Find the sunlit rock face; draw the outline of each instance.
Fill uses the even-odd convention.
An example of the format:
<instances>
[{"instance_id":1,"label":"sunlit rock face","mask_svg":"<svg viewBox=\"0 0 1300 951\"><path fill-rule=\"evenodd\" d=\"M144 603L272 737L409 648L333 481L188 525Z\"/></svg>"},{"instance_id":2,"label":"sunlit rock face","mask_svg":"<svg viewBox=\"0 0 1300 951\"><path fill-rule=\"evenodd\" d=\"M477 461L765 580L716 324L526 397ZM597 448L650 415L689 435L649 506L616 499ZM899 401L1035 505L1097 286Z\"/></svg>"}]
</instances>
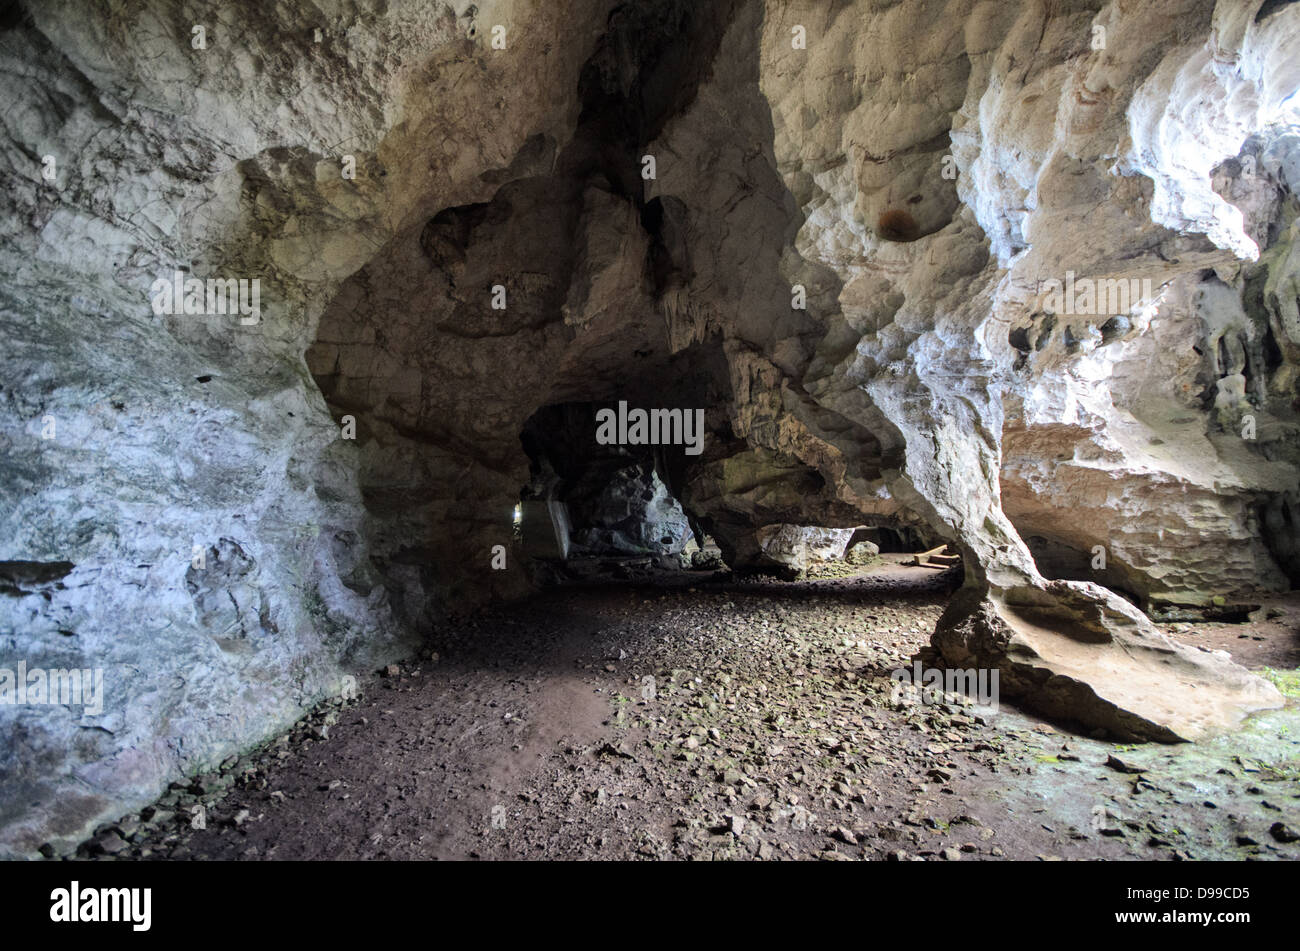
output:
<instances>
[{"instance_id":1,"label":"sunlit rock face","mask_svg":"<svg viewBox=\"0 0 1300 951\"><path fill-rule=\"evenodd\" d=\"M839 561L844 559L848 543L853 534L853 529L828 529L815 526L778 524L765 526L756 533L762 553L762 563L778 566L799 572L818 562Z\"/></svg>"},{"instance_id":2,"label":"sunlit rock face","mask_svg":"<svg viewBox=\"0 0 1300 951\"><path fill-rule=\"evenodd\" d=\"M438 612L529 591L529 556L515 541L511 515L539 474L522 434L544 407L630 404L703 410L706 436L699 456L663 450L645 466L736 567L761 564L780 524L842 530L868 524L947 539L962 552L968 586L935 638L941 660L1000 666L1024 702L1129 736L1191 739L1279 698L1223 659L1175 648L1129 605L1195 607L1285 588L1299 576L1300 250L1296 211L1300 6L1257 2L1094 3L719 1L253 4L127 1L13 6L4 21L3 320L0 644L31 667L104 669L104 708L0 705L0 853L75 842L96 822L272 733L357 673L410 650ZM259 280L257 317L154 312L151 286L185 277ZM1217 699L1195 718L1168 698L1197 688ZM1105 305L1059 291L1108 282Z\"/></svg>"},{"instance_id":3,"label":"sunlit rock face","mask_svg":"<svg viewBox=\"0 0 1300 951\"><path fill-rule=\"evenodd\" d=\"M1248 601L1254 592L1288 589L1288 559L1264 521L1271 499L1283 502L1296 485L1293 427L1267 427L1252 441L1240 437L1241 416L1260 413L1250 401L1223 409L1221 381L1247 370L1253 383L1266 392L1270 374L1263 353L1267 331L1245 315L1240 294L1210 272L1179 277L1166 286L1158 308L1135 318L1130 328L1072 358L1059 334L1025 353L1018 373L1028 384L1008 405L1001 475L1002 507L1034 551L1041 569L1056 576L1098 581L1127 594L1148 610L1209 604L1212 597ZM1223 355L1236 351L1241 366L1223 365Z\"/></svg>"}]
</instances>

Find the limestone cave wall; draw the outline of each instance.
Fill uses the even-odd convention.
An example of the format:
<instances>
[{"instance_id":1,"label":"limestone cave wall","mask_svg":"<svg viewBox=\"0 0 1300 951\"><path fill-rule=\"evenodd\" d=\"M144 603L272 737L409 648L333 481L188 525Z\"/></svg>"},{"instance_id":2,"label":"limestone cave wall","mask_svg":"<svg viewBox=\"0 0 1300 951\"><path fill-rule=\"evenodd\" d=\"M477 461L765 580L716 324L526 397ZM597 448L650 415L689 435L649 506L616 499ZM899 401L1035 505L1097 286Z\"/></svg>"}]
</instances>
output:
<instances>
[{"instance_id":1,"label":"limestone cave wall","mask_svg":"<svg viewBox=\"0 0 1300 951\"><path fill-rule=\"evenodd\" d=\"M1224 659L1174 649L1136 608L1195 607L1289 588L1300 573L1300 145L1300 7L1252 0L1065 0L637 0L328 0L306 5L196 0L26 0L6 7L0 27L3 94L0 406L0 645L32 666L104 668L104 711L0 706L0 853L30 855L41 843L74 841L98 820L273 733L353 676L414 648L440 611L528 592L527 556L512 534L512 513L533 473L521 433L543 408L629 400L705 411L705 452L662 464L664 485L736 565L759 558L771 525L877 526L951 541L962 552L967 584L934 638L938 659L1003 667L1011 694L1139 737L1192 738L1278 698ZM175 276L260 281L255 315L157 313L150 289ZM1063 308L1052 282L1140 289L1120 302ZM1176 697L1200 685L1199 710Z\"/></svg>"}]
</instances>

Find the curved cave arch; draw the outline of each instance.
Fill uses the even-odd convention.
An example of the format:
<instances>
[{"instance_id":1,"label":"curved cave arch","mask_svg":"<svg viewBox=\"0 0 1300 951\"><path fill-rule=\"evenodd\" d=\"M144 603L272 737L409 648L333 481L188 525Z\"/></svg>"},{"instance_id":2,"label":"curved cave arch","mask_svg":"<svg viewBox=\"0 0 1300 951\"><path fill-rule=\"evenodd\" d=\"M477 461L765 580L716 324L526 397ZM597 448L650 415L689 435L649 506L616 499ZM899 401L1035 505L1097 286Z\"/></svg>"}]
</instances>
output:
<instances>
[{"instance_id":1,"label":"curved cave arch","mask_svg":"<svg viewBox=\"0 0 1300 951\"><path fill-rule=\"evenodd\" d=\"M99 823L262 741L356 678L421 649L439 614L528 593L527 554L514 536L512 513L533 473L520 435L546 408L631 403L705 410L708 448L697 460L669 454L638 462L735 566L760 563L773 526L878 527L959 548L967 582L934 634L930 662L1003 671L1009 696L1126 738L1191 739L1236 727L1246 713L1280 704L1278 691L1232 663L1172 640L1111 588L1201 611L1287 591L1297 579L1300 275L1294 106L1300 82L1300 6L1209 1L1177 19L1150 4L1107 4L1112 49L1087 48L1091 9L982 4L970 29L937 4L828 5L824 35L857 36L868 16L872 42L791 44L796 8L750 1L509 4L511 55L495 55L487 23L442 4L381 4L353 22L312 5L249 6L238 44L206 59L156 0L130 0L69 15L66 4L12 4L1 14L10 120L0 314L6 334L0 533L0 624L14 649L47 667L97 663L124 676L100 719L63 708L3 711L25 768L0 776L5 813L0 854L67 851ZM1047 314L1045 281L1156 282L1160 299ZM1051 570L1036 538L1077 551L1122 540L1115 576ZM258 284L261 303L248 310L151 292L157 282ZM929 29L948 38L920 56L914 36Z\"/></svg>"}]
</instances>

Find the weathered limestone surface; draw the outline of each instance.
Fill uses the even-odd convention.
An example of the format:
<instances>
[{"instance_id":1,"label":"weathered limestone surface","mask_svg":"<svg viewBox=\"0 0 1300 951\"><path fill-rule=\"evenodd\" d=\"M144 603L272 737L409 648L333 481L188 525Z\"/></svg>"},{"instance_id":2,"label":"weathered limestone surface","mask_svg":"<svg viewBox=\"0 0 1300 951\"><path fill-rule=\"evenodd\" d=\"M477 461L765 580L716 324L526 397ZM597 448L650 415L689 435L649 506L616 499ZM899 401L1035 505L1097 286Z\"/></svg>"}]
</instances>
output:
<instances>
[{"instance_id":1,"label":"weathered limestone surface","mask_svg":"<svg viewBox=\"0 0 1300 951\"><path fill-rule=\"evenodd\" d=\"M853 529L830 529L813 526L778 524L765 526L757 533L763 562L803 572L811 563L843 560L848 542L853 534Z\"/></svg>"},{"instance_id":2,"label":"weathered limestone surface","mask_svg":"<svg viewBox=\"0 0 1300 951\"><path fill-rule=\"evenodd\" d=\"M1282 103L1297 87L1296 12L1282 9L1257 18L1261 4L1188 2L1174 7L998 5L949 4L881 9L870 43L847 42L849 10L819 15L813 4L783 4L764 29L774 64L762 81L773 110L777 161L806 214L796 247L834 269L844 284L839 303L853 334L830 332L802 386L837 409L851 383L903 434L906 463L888 488L911 508L956 530L969 586L935 638L944 661L1024 666L1036 675L1010 678L1016 693L1048 712L1067 712L1048 686L1069 681L1095 685L1103 704L1077 703L1073 718L1115 728L1105 702L1149 724L1130 732L1167 739L1231 725L1242 712L1280 703L1275 691L1169 642L1114 594L1094 584L1046 583L1021 537L1021 527L1059 549L1112 549L1108 581L1137 595L1187 603L1282 587L1292 541L1270 542L1264 512L1277 505L1284 537L1298 470L1282 432L1295 424L1295 394L1288 374L1277 380L1281 304L1250 288L1277 277L1252 268L1260 253L1242 212L1214 190L1210 172L1242 153L1252 135L1268 141L1295 116ZM1256 237L1286 240L1297 207L1285 174L1271 173L1245 201ZM1149 281L1153 291L1092 307L1061 307L1044 281ZM1176 335L1180 319L1192 332L1159 362L1206 356L1193 382L1151 374L1151 341ZM1193 684L1225 698L1194 723L1169 700ZM785 40L792 23L817 23L817 54L802 61ZM928 54L886 62L879 51L907 48L915 35ZM1272 433L1243 441L1238 424L1249 412ZM1132 635L1176 664L1138 662ZM846 73L873 78L871 95L829 78ZM1024 621L1025 603L1061 621L1043 626ZM1221 287L1190 290L1211 273ZM1153 709L1137 703L1146 694L1160 698ZM949 154L956 175L941 174Z\"/></svg>"},{"instance_id":3,"label":"weathered limestone surface","mask_svg":"<svg viewBox=\"0 0 1300 951\"><path fill-rule=\"evenodd\" d=\"M491 174L509 169L531 139L562 136L576 110L575 72L601 31L606 3L478 3L479 16L508 25L517 56L493 55L485 31L446 5L417 2L309 5L43 2L9 7L0 37L4 108L0 314L6 345L0 377L0 560L68 564L52 581L21 581L0 598L0 667L103 668L106 701L99 717L72 706L0 706L0 855L31 855L46 840L60 848L78 841L95 822L152 799L170 780L210 765L293 722L310 703L339 692L344 677L409 650L431 605L433 564L388 547L366 506L400 505L423 465L462 466L455 448L372 452L381 421L362 420L356 442L344 440L302 358L342 281L377 254L394 233L447 207L492 196ZM156 315L150 307L150 283L179 269L196 276L260 279L261 321L246 326L230 316ZM493 482L469 477L457 503L471 510ZM191 47L193 25L205 25L207 49ZM356 179L341 175L348 154L356 158ZM54 158L52 182L42 177L46 154ZM521 479L496 476L516 494Z\"/></svg>"},{"instance_id":4,"label":"weathered limestone surface","mask_svg":"<svg viewBox=\"0 0 1300 951\"><path fill-rule=\"evenodd\" d=\"M511 518L537 462L519 439L540 409L630 403L704 409L707 434L703 455L660 454L654 471L735 566L758 561L771 525L923 527L961 550L968 584L935 636L945 662L1000 666L1008 690L1046 711L1124 735L1191 739L1281 698L1227 660L1175 647L1126 602L1194 606L1284 588L1300 577L1300 227L1298 223L1300 7L1249 0L1175 0L1171 3L751 0L328 1L310 5L123 0L91 5L55 0L12 7L0 27L4 102L0 317L8 347L0 361L0 666L103 667L106 708L0 705L0 854L31 855L43 841L62 847L166 785L272 733L355 674L409 650L438 611L529 589ZM261 319L153 313L149 286L172 273L260 280ZM1153 292L1085 313L1059 313L1046 282L1149 280ZM489 566L495 544L509 548L505 571Z\"/></svg>"},{"instance_id":5,"label":"weathered limestone surface","mask_svg":"<svg viewBox=\"0 0 1300 951\"><path fill-rule=\"evenodd\" d=\"M1096 729L1123 740L1190 741L1237 725L1246 712L1279 706L1273 686L1231 662L1226 652L1197 652L1174 644L1156 630L1141 612L1092 583L1051 581L1031 588L1011 589L983 599L976 590L964 588L941 617L933 642L946 661L957 667L999 668L999 690L1007 697L1024 699L1048 715Z\"/></svg>"}]
</instances>

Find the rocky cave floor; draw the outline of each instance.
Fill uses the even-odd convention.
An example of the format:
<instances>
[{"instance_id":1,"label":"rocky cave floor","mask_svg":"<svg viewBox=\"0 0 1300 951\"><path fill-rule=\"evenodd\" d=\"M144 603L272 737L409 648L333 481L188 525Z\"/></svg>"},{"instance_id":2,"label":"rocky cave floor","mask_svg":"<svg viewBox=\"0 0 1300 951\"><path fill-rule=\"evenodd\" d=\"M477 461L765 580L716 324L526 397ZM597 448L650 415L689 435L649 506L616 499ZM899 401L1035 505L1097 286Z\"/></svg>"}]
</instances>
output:
<instances>
[{"instance_id":1,"label":"rocky cave floor","mask_svg":"<svg viewBox=\"0 0 1300 951\"><path fill-rule=\"evenodd\" d=\"M1245 666L1264 671L1289 695L1286 709L1251 718L1239 733L1201 744L1131 746L1082 737L1014 709L895 700L889 674L925 646L956 575L895 561L874 568L798 582L729 579L685 572L657 583L563 587L444 626L421 657L362 683L360 699L327 703L267 746L165 794L155 806L102 828L77 854L102 859L930 859L1300 859L1300 636L1300 595L1277 598L1265 623L1165 624L1164 631L1191 644L1227 649Z\"/></svg>"}]
</instances>

